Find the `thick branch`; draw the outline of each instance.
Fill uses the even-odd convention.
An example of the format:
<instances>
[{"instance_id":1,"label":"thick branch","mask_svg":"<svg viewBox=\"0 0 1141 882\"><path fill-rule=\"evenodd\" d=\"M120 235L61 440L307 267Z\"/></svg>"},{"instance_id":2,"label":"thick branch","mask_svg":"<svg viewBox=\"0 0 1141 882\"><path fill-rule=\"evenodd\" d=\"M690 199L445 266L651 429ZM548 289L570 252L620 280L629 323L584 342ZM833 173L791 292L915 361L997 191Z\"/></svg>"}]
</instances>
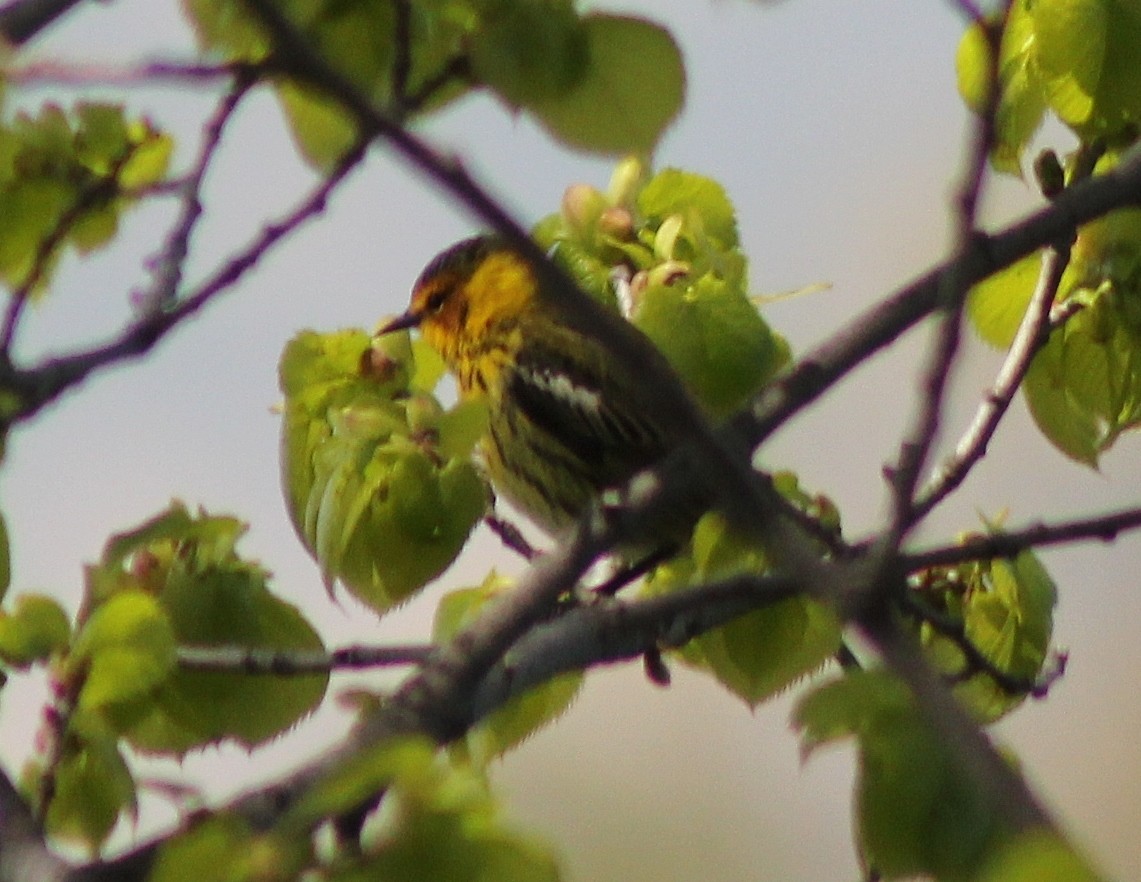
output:
<instances>
[{"instance_id":1,"label":"thick branch","mask_svg":"<svg viewBox=\"0 0 1141 882\"><path fill-rule=\"evenodd\" d=\"M750 410L734 417L733 426L754 444L759 444L793 415L811 403L847 373L900 336L930 314L938 304L941 280L946 273L960 273L964 283L974 284L1037 250L1071 238L1079 226L1117 209L1141 204L1141 153L1106 173L1071 186L1045 207L996 234L976 236L964 253L913 281L855 319L821 346L800 359L792 369L772 383L758 396Z\"/></svg>"},{"instance_id":2,"label":"thick branch","mask_svg":"<svg viewBox=\"0 0 1141 882\"><path fill-rule=\"evenodd\" d=\"M13 0L0 10L0 37L12 44L18 45L28 41L58 18L79 4L83 0Z\"/></svg>"}]
</instances>

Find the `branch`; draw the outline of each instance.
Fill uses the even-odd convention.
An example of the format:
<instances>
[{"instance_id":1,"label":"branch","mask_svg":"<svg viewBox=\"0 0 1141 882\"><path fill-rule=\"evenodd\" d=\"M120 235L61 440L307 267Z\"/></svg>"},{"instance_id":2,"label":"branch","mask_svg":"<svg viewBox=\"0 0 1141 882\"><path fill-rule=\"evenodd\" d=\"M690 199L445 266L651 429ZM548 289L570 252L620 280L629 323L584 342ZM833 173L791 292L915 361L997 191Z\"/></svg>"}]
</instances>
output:
<instances>
[{"instance_id":1,"label":"branch","mask_svg":"<svg viewBox=\"0 0 1141 882\"><path fill-rule=\"evenodd\" d=\"M989 442L1010 405L1036 353L1046 338L1052 318L1051 306L1054 302L1062 276L1069 262L1069 248L1055 247L1044 252L1038 281L1006 358L991 388L984 397L971 424L957 444L953 455L934 474L916 499L913 508L914 517L921 518L961 484L972 467L985 455Z\"/></svg>"},{"instance_id":2,"label":"branch","mask_svg":"<svg viewBox=\"0 0 1141 882\"><path fill-rule=\"evenodd\" d=\"M280 240L323 211L330 195L362 158L365 147L359 146L347 154L327 178L314 187L312 193L281 219L268 225L247 247L233 256L210 277L167 309L146 314L111 341L93 349L71 355L52 358L31 368L17 369L0 365L0 386L14 394L20 402L11 420L27 419L68 389L79 384L96 371L144 354L176 326L196 313L220 293L228 290Z\"/></svg>"},{"instance_id":3,"label":"branch","mask_svg":"<svg viewBox=\"0 0 1141 882\"><path fill-rule=\"evenodd\" d=\"M1141 508L1132 508L1090 518L1072 520L1054 524L1035 524L1020 530L969 537L960 544L931 548L901 555L899 564L905 572L911 573L937 566L951 566L973 561L1015 557L1021 552L1035 548L1094 540L1111 543L1123 532L1141 529Z\"/></svg>"},{"instance_id":4,"label":"branch","mask_svg":"<svg viewBox=\"0 0 1141 882\"><path fill-rule=\"evenodd\" d=\"M79 4L83 0L13 0L0 10L0 37L12 44L19 45L28 41L58 18Z\"/></svg>"},{"instance_id":5,"label":"branch","mask_svg":"<svg viewBox=\"0 0 1141 882\"><path fill-rule=\"evenodd\" d=\"M248 93L254 81L247 73L235 77L230 88L205 126L205 135L196 160L183 185L182 210L161 251L153 260L153 282L149 291L138 296L138 304L144 313L155 313L176 303L182 279L182 270L189 251L190 236L202 212L201 189L208 168L217 151L224 129L242 100Z\"/></svg>"},{"instance_id":6,"label":"branch","mask_svg":"<svg viewBox=\"0 0 1141 882\"><path fill-rule=\"evenodd\" d=\"M775 380L758 395L749 409L736 415L731 422L734 431L758 445L782 424L813 401L854 368L908 331L937 308L942 277L954 272L970 286L1030 254L1071 237L1080 226L1119 208L1141 205L1141 155L1135 155L1108 172L1069 187L1051 203L997 234L977 234L964 252L913 281L868 310L820 346L800 359L790 370Z\"/></svg>"},{"instance_id":7,"label":"branch","mask_svg":"<svg viewBox=\"0 0 1141 882\"><path fill-rule=\"evenodd\" d=\"M892 555L896 552L902 539L918 519L914 499L917 482L940 429L944 401L955 359L960 346L964 305L971 285L956 260L951 271L943 274L939 284L938 307L940 313L934 345L922 375L920 404L911 430L906 434L895 466L890 471L892 507L891 520L884 547ZM955 256L968 254L977 233L977 214L987 170L988 159L996 138L996 119L1002 90L999 78L999 51L1005 14L992 24L979 23L989 44L986 98L976 125L966 170L958 191Z\"/></svg>"},{"instance_id":8,"label":"branch","mask_svg":"<svg viewBox=\"0 0 1141 882\"><path fill-rule=\"evenodd\" d=\"M279 676L294 676L392 666L424 664L435 649L430 645L404 645L400 646L347 646L328 652L308 652L296 650L275 650L236 646L180 646L177 651L178 665L184 670Z\"/></svg>"},{"instance_id":9,"label":"branch","mask_svg":"<svg viewBox=\"0 0 1141 882\"><path fill-rule=\"evenodd\" d=\"M30 62L3 70L4 79L11 84L25 87L48 86L64 86L87 87L98 85L125 87L142 86L151 87L160 82L169 82L174 85L196 84L216 80L228 80L256 73L257 67L246 63L206 64L192 62L156 61L128 66L65 62L47 60Z\"/></svg>"},{"instance_id":10,"label":"branch","mask_svg":"<svg viewBox=\"0 0 1141 882\"><path fill-rule=\"evenodd\" d=\"M61 882L68 878L70 867L47 847L38 825L34 820L26 803L5 774L0 773L0 882L26 882L31 879L40 882Z\"/></svg>"},{"instance_id":11,"label":"branch","mask_svg":"<svg viewBox=\"0 0 1141 882\"><path fill-rule=\"evenodd\" d=\"M680 647L700 635L745 614L791 598L802 591L798 583L789 577L743 575L718 582L690 587L656 597L628 601L607 600L574 609L530 631L512 647L510 659L501 661L488 671L476 690L472 704L474 719L481 719L511 699L561 674L600 665L635 660L649 651Z\"/></svg>"}]
</instances>

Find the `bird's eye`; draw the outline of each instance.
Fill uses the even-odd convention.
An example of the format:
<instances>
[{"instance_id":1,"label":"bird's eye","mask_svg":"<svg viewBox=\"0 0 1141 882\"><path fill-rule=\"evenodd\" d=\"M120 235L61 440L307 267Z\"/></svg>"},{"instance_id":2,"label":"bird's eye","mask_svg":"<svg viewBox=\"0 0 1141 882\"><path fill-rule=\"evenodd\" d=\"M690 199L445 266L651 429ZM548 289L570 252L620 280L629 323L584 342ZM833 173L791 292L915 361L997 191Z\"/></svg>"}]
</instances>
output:
<instances>
[{"instance_id":1,"label":"bird's eye","mask_svg":"<svg viewBox=\"0 0 1141 882\"><path fill-rule=\"evenodd\" d=\"M429 313L434 313L439 312L447 300L448 292L446 288L441 288L430 294L425 303L425 311Z\"/></svg>"}]
</instances>

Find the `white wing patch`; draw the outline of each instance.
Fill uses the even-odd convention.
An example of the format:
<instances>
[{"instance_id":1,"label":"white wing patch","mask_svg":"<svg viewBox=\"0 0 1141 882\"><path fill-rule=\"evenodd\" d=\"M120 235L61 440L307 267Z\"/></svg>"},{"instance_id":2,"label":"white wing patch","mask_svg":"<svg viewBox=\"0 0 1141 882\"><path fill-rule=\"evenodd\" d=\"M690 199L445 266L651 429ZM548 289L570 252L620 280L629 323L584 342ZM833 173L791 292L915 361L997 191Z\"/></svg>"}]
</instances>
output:
<instances>
[{"instance_id":1,"label":"white wing patch","mask_svg":"<svg viewBox=\"0 0 1141 882\"><path fill-rule=\"evenodd\" d=\"M579 385L567 374L548 371L526 371L526 379L532 386L570 405L574 409L589 413L599 413L602 408L602 396L598 390Z\"/></svg>"}]
</instances>

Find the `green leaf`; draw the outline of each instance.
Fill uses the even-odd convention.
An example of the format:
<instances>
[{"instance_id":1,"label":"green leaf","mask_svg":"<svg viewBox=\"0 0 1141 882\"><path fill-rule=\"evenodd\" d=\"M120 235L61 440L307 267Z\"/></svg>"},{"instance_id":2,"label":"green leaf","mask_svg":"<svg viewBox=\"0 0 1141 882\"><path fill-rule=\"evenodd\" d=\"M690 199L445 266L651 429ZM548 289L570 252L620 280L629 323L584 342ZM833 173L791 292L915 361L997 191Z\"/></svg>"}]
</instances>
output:
<instances>
[{"instance_id":1,"label":"green leaf","mask_svg":"<svg viewBox=\"0 0 1141 882\"><path fill-rule=\"evenodd\" d=\"M789 355L787 344L769 327L742 290L723 279L707 274L691 282L652 286L644 291L634 319L635 324L660 348L700 401L716 416L724 417L738 408L787 362Z\"/></svg>"},{"instance_id":2,"label":"green leaf","mask_svg":"<svg viewBox=\"0 0 1141 882\"><path fill-rule=\"evenodd\" d=\"M242 871L255 841L253 833L245 821L232 815L214 815L194 824L188 829L164 841L159 848L153 867L147 877L148 882L206 882L206 880L241 879L247 878Z\"/></svg>"},{"instance_id":3,"label":"green leaf","mask_svg":"<svg viewBox=\"0 0 1141 882\"><path fill-rule=\"evenodd\" d=\"M415 372L407 344L375 343L361 331L322 336L307 332L290 343L283 354L280 375L286 398L283 426L283 476L290 512L300 536L319 563L328 584L339 579L355 596L381 611L407 598L451 564L486 508L487 491L469 456L486 417L480 408L462 404L448 412L424 393L408 394L408 384Z\"/></svg>"},{"instance_id":4,"label":"green leaf","mask_svg":"<svg viewBox=\"0 0 1141 882\"><path fill-rule=\"evenodd\" d=\"M1037 0L1028 6L1034 27L1036 61L1045 81L1051 107L1063 121L1073 126L1081 126L1090 122L1105 60L1108 21L1107 6L1104 0Z\"/></svg>"},{"instance_id":5,"label":"green leaf","mask_svg":"<svg viewBox=\"0 0 1141 882\"><path fill-rule=\"evenodd\" d=\"M1077 460L1095 467L1102 452L1108 449L1122 432L1141 422L1141 333L1127 323L1125 311L1130 307L1110 291L1104 291L1092 304L1069 319L1063 327L1056 329L1032 362L1024 383L1027 402L1038 426L1058 449Z\"/></svg>"},{"instance_id":6,"label":"green leaf","mask_svg":"<svg viewBox=\"0 0 1141 882\"><path fill-rule=\"evenodd\" d=\"M133 189L160 181L168 167L173 142L145 120L129 120L119 104L80 103L70 114L53 105L45 105L36 116L21 114L0 129L0 212L6 220L0 227L0 278L14 286L27 286L33 294L44 290L66 244L85 253L108 242L116 232L122 211L141 196Z\"/></svg>"},{"instance_id":7,"label":"green leaf","mask_svg":"<svg viewBox=\"0 0 1141 882\"><path fill-rule=\"evenodd\" d=\"M79 709L88 710L137 699L152 692L171 673L175 660L175 642L169 619L154 598L141 591L123 591L97 608L79 631L69 664L86 670L78 702Z\"/></svg>"},{"instance_id":8,"label":"green leaf","mask_svg":"<svg viewBox=\"0 0 1141 882\"><path fill-rule=\"evenodd\" d=\"M1067 842L1054 833L1044 830L1025 833L1004 844L991 858L973 882L1099 882L1105 878L1095 872L1086 860Z\"/></svg>"},{"instance_id":9,"label":"green leaf","mask_svg":"<svg viewBox=\"0 0 1141 882\"><path fill-rule=\"evenodd\" d=\"M960 622L963 635L998 671L1031 684L1041 675L1050 647L1057 588L1037 558L1028 551L1011 560L991 560L947 569L939 568L924 573L914 590L944 617ZM998 685L988 673L976 672L966 678L968 662L958 645L925 623L921 631L922 640L936 666L956 681L954 693L978 720L987 723L995 721L1021 703L1027 695L1010 692Z\"/></svg>"},{"instance_id":10,"label":"green leaf","mask_svg":"<svg viewBox=\"0 0 1141 882\"><path fill-rule=\"evenodd\" d=\"M492 11L484 17L469 44L471 66L476 77L513 106L526 106L559 99L580 81L587 66L588 49L585 29L570 0L537 0L537 2L491 4Z\"/></svg>"},{"instance_id":11,"label":"green leaf","mask_svg":"<svg viewBox=\"0 0 1141 882\"><path fill-rule=\"evenodd\" d=\"M1000 171L1017 176L1021 174L1022 155L1041 124L1046 110L1046 96L1036 63L1034 25L1025 3L1016 2L1011 5L1001 42L998 74L1002 89L995 119L995 143L991 152L991 163ZM985 110L992 61L989 44L980 25L974 24L967 29L959 45L956 57L959 90L967 104L978 114Z\"/></svg>"},{"instance_id":12,"label":"green leaf","mask_svg":"<svg viewBox=\"0 0 1141 882\"><path fill-rule=\"evenodd\" d=\"M320 651L323 647L318 635L293 606L273 596L267 588L267 573L255 563L244 562L236 553L236 544L246 528L241 522L229 517L193 516L176 503L168 511L109 541L100 564L88 569L88 602L95 608L77 643L78 658L88 631L99 637L98 623L128 606L140 627L150 627L149 638L160 643L168 666L149 681L116 677L112 694L105 700L93 688L94 666L80 698L91 706L107 705L107 719L138 748L148 751L181 754L189 749L228 738L252 747L280 733L313 709L323 696L327 677L259 678L238 674L173 670L174 645L237 646L261 649ZM133 650L135 642L119 640ZM147 622L157 617L161 628Z\"/></svg>"},{"instance_id":13,"label":"green leaf","mask_svg":"<svg viewBox=\"0 0 1141 882\"><path fill-rule=\"evenodd\" d=\"M19 667L26 667L38 661L45 661L55 654L63 651L69 646L71 631L68 616L59 603L52 598L40 595L21 595L16 600L14 610L0 612L0 657L7 664Z\"/></svg>"},{"instance_id":14,"label":"green leaf","mask_svg":"<svg viewBox=\"0 0 1141 882\"><path fill-rule=\"evenodd\" d=\"M1009 831L983 792L956 766L939 732L933 731L916 709L906 689L898 680L883 672L856 671L820 686L798 704L793 721L802 731L804 750L844 737L856 736L859 758L856 804L857 832L865 859L887 878L930 875L947 882L972 880L993 846Z\"/></svg>"},{"instance_id":15,"label":"green leaf","mask_svg":"<svg viewBox=\"0 0 1141 882\"><path fill-rule=\"evenodd\" d=\"M456 748L478 767L484 767L493 759L505 753L563 714L575 700L584 680L582 673L569 673L553 679L513 699L471 729ZM462 628L474 621L486 604L497 596L514 588L514 583L492 571L480 586L450 592L442 598L436 612L433 628L433 641L442 644L449 640Z\"/></svg>"},{"instance_id":16,"label":"green leaf","mask_svg":"<svg viewBox=\"0 0 1141 882\"><path fill-rule=\"evenodd\" d=\"M72 737L66 740L62 755L54 767L54 793L46 814L46 828L54 836L84 844L93 855L105 841L124 810L137 811L134 781L113 736L88 731L81 737Z\"/></svg>"},{"instance_id":17,"label":"green leaf","mask_svg":"<svg viewBox=\"0 0 1141 882\"><path fill-rule=\"evenodd\" d=\"M288 121L297 149L309 164L323 172L330 172L359 140L358 127L349 114L334 100L303 85L285 81L277 90L277 96Z\"/></svg>"},{"instance_id":18,"label":"green leaf","mask_svg":"<svg viewBox=\"0 0 1141 882\"><path fill-rule=\"evenodd\" d=\"M190 21L201 48L230 60L260 61L269 52L269 42L241 0L182 0L183 11Z\"/></svg>"},{"instance_id":19,"label":"green leaf","mask_svg":"<svg viewBox=\"0 0 1141 882\"><path fill-rule=\"evenodd\" d=\"M0 602L3 602L11 583L11 569L10 542L6 519L0 512ZM0 457L2 457L3 443L0 439Z\"/></svg>"},{"instance_id":20,"label":"green leaf","mask_svg":"<svg viewBox=\"0 0 1141 882\"><path fill-rule=\"evenodd\" d=\"M805 598L791 598L757 610L690 641L679 653L687 663L710 670L724 686L753 707L796 681L818 669L840 649L841 626L835 615L819 604ZM701 519L694 530L691 554L677 557L655 570L645 587L650 594L662 594L681 587L749 572L764 573L768 566L763 555L731 533L720 515L710 513Z\"/></svg>"},{"instance_id":21,"label":"green leaf","mask_svg":"<svg viewBox=\"0 0 1141 882\"><path fill-rule=\"evenodd\" d=\"M1040 273L1041 259L1038 254L1032 254L1021 259L1004 270L994 274L972 287L967 302L968 313L979 335L989 344L1004 349L1011 345L1030 301Z\"/></svg>"},{"instance_id":22,"label":"green leaf","mask_svg":"<svg viewBox=\"0 0 1141 882\"><path fill-rule=\"evenodd\" d=\"M384 880L430 879L434 882L477 882L484 879L500 882L557 882L559 873L549 849L513 831L501 821L481 773L461 765L449 765L423 740L390 741L340 768L336 776L308 795L286 821L304 829L314 821L384 791L377 813L361 843L360 863L344 868L347 877Z\"/></svg>"},{"instance_id":23,"label":"green leaf","mask_svg":"<svg viewBox=\"0 0 1141 882\"><path fill-rule=\"evenodd\" d=\"M739 244L735 209L722 186L711 178L674 168L666 168L655 174L638 193L636 203L639 210L655 227L671 215L681 215L688 226L714 238L719 248L736 248Z\"/></svg>"},{"instance_id":24,"label":"green leaf","mask_svg":"<svg viewBox=\"0 0 1141 882\"><path fill-rule=\"evenodd\" d=\"M589 62L573 87L556 97L529 104L542 124L557 138L572 147L600 153L648 152L654 148L665 129L680 111L684 99L685 77L680 51L668 31L647 21L635 18L593 14L582 18Z\"/></svg>"}]
</instances>

